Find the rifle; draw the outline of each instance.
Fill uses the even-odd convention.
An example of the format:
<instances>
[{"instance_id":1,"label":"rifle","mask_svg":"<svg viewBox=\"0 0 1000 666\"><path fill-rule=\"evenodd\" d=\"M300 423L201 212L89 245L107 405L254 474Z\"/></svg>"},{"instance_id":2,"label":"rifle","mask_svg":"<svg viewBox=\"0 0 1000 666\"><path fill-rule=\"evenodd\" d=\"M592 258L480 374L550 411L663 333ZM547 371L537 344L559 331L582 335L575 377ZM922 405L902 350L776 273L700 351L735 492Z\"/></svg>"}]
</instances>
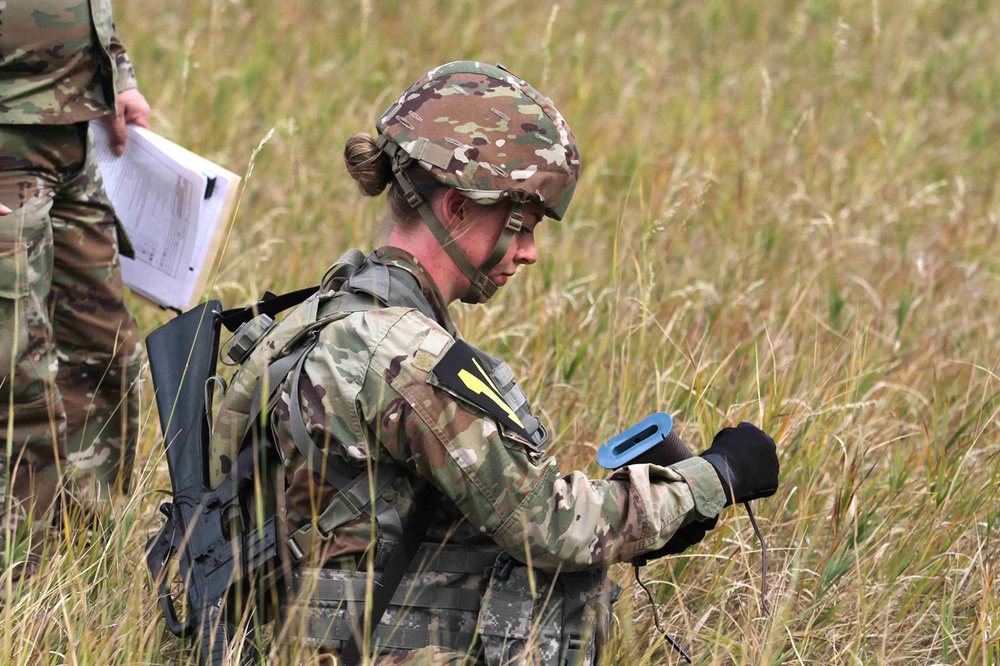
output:
<instances>
[{"instance_id":1,"label":"rifle","mask_svg":"<svg viewBox=\"0 0 1000 666\"><path fill-rule=\"evenodd\" d=\"M252 494L255 476L270 462L261 458L270 454L254 446L244 448L238 455L225 481L213 490L208 483L208 457L210 437L211 382L218 379L215 374L222 317L221 302L213 300L197 306L149 334L146 343L173 490L173 503L165 503L159 508L167 519L157 535L147 542L147 563L157 586L160 606L170 631L177 637L194 639L198 663L216 665L229 662L229 645L239 629L252 587L277 572L279 527L273 516L262 525L249 530L244 497ZM169 590L168 566L175 558L183 581L186 613L181 617ZM252 647L244 653L243 663L258 661L260 657Z\"/></svg>"}]
</instances>

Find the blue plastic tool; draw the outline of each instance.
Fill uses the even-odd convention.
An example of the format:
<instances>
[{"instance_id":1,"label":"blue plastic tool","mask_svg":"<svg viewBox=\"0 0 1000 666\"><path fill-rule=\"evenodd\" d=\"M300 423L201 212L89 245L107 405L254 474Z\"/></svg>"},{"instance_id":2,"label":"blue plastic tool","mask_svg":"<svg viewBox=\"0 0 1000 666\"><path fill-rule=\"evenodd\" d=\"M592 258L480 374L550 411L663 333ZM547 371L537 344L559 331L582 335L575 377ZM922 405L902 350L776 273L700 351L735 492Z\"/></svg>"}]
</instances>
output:
<instances>
[{"instance_id":1,"label":"blue plastic tool","mask_svg":"<svg viewBox=\"0 0 1000 666\"><path fill-rule=\"evenodd\" d=\"M600 447L597 454L597 461L602 467L613 470L629 464L651 463L663 465L669 465L692 456L691 452L672 431L673 422L670 415L660 412L651 415L617 436L613 437Z\"/></svg>"}]
</instances>

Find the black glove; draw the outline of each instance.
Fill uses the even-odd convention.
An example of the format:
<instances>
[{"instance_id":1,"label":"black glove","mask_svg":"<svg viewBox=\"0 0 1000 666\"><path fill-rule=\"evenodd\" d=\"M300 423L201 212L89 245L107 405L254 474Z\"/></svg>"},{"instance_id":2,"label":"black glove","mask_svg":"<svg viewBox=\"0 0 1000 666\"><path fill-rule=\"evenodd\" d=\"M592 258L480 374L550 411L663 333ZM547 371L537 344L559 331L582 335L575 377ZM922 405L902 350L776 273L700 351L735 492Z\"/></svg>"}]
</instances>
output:
<instances>
[{"instance_id":1,"label":"black glove","mask_svg":"<svg viewBox=\"0 0 1000 666\"><path fill-rule=\"evenodd\" d=\"M754 425L743 421L735 428L725 428L716 434L711 447L700 455L715 467L726 495L726 505L744 502L773 495L778 487L779 464L773 439Z\"/></svg>"}]
</instances>

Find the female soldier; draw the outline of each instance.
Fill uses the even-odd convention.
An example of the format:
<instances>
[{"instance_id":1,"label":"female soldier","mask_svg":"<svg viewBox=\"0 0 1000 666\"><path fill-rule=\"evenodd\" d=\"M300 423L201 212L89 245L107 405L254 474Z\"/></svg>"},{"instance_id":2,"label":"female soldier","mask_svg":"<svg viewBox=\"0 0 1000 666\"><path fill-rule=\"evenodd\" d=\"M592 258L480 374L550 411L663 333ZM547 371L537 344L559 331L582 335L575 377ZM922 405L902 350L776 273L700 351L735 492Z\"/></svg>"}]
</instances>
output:
<instances>
[{"instance_id":1,"label":"female soldier","mask_svg":"<svg viewBox=\"0 0 1000 666\"><path fill-rule=\"evenodd\" d=\"M675 553L699 539L725 505L776 491L778 466L773 440L749 423L722 431L706 454L667 467L631 464L601 481L562 471L545 452L548 436L505 365L462 340L446 308L451 301L486 302L522 268L538 260L532 232L544 216L563 218L581 169L574 135L551 101L507 70L468 61L437 67L408 88L377 122L378 138L355 134L344 149L348 170L366 195L377 196L387 187L392 228L387 245L366 257L354 250L336 264L322 288L264 337L234 380L214 425L213 443L230 451L248 436L270 439L280 451L284 472L283 513L295 566L293 598L286 609L287 631L343 651L349 664L368 641L367 620L360 612L371 576L380 576L378 590L410 563L411 570L384 617L376 598L374 616L383 620L369 647L397 662L458 663L470 658L496 664L530 657L546 664L594 663L598 630L608 621L598 605L607 566L662 549ZM438 544L409 559L417 540ZM261 410L270 417L267 428L259 428Z\"/></svg>"}]
</instances>

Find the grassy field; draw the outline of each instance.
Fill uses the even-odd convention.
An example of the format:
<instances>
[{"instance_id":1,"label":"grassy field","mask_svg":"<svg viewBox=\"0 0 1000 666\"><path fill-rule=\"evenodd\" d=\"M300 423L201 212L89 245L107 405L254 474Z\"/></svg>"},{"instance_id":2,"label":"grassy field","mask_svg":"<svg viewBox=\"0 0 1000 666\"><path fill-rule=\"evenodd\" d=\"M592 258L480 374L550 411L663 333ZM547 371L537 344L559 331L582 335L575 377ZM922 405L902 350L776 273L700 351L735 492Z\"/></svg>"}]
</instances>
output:
<instances>
[{"instance_id":1,"label":"grassy field","mask_svg":"<svg viewBox=\"0 0 1000 666\"><path fill-rule=\"evenodd\" d=\"M983 0L665 0L540 2L251 0L116 1L116 18L153 111L153 129L243 175L260 141L274 128L254 163L211 294L230 306L310 284L349 246L372 247L382 208L356 194L339 158L346 137L365 130L401 90L433 65L464 58L503 63L553 98L578 135L585 170L566 220L539 227L540 260L484 307L455 309L466 337L507 360L551 430L561 468L599 472L593 458L598 444L656 410L671 412L686 440L700 448L722 426L750 419L774 435L782 458L781 489L755 508L770 547L769 618L760 605L760 551L744 512L727 509L718 528L696 549L645 569L664 625L701 664L1000 664L1000 67L1000 3ZM115 529L102 541L70 540L47 560L40 575L0 606L0 662L15 664L186 664L181 642L167 634L148 584L142 549L168 485L147 383L136 489L121 504ZM606 663L680 663L658 637L648 602L623 566L612 573L625 586ZM164 314L134 302L144 333L166 320Z\"/></svg>"}]
</instances>

